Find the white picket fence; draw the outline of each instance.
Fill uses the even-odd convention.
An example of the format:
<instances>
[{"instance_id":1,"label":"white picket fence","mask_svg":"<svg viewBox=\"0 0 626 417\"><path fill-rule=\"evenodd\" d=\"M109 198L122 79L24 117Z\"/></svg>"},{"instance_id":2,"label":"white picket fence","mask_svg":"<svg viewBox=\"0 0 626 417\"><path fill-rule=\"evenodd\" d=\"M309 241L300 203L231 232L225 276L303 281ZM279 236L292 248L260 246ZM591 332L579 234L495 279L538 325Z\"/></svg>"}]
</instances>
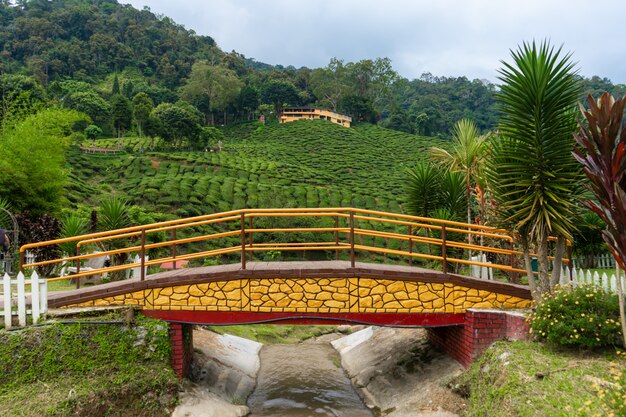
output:
<instances>
[{"instance_id":1,"label":"white picket fence","mask_svg":"<svg viewBox=\"0 0 626 417\"><path fill-rule=\"evenodd\" d=\"M611 254L605 254L601 255L594 256L596 268L601 269L606 269L615 268L615 260ZM573 265L574 269L581 268L582 263L582 259L578 258L573 258Z\"/></svg>"},{"instance_id":2,"label":"white picket fence","mask_svg":"<svg viewBox=\"0 0 626 417\"><path fill-rule=\"evenodd\" d=\"M608 275L604 272L600 274L596 271L592 272L588 270L586 271L579 269L572 269L571 274L569 268L565 267L565 271L561 278L561 284L571 284L576 285L593 284L603 288L609 292L617 292L617 278L615 273ZM626 290L626 279L622 270L621 276L622 284L622 288Z\"/></svg>"},{"instance_id":3,"label":"white picket fence","mask_svg":"<svg viewBox=\"0 0 626 417\"><path fill-rule=\"evenodd\" d=\"M0 308L0 312L4 317L4 325L5 329L11 329L13 322L13 316L17 315L19 326L23 327L27 325L27 316L31 315L33 324L37 323L42 316L48 312L48 293L47 280L39 278L37 272L32 273L30 280L26 279L23 273L20 271L14 280L8 274L4 274L2 289L2 295L3 303ZM28 309L26 287L30 285L30 292L31 298L30 309ZM13 297L13 287L16 287L16 297Z\"/></svg>"}]
</instances>

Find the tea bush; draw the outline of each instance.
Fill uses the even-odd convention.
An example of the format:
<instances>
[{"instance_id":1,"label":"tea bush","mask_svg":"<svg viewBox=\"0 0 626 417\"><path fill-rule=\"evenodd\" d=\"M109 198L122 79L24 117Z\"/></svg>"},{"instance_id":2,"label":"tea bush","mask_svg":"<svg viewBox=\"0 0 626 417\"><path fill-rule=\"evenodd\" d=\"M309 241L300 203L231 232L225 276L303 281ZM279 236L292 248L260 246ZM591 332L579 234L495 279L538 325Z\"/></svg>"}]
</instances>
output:
<instances>
[{"instance_id":1,"label":"tea bush","mask_svg":"<svg viewBox=\"0 0 626 417\"><path fill-rule=\"evenodd\" d=\"M619 320L618 297L614 294L608 293L600 287L592 285L583 285L581 286L566 286L558 287L550 294L544 297L530 317L531 331L536 337L561 346L594 348L617 345L620 341L621 329Z\"/></svg>"}]
</instances>

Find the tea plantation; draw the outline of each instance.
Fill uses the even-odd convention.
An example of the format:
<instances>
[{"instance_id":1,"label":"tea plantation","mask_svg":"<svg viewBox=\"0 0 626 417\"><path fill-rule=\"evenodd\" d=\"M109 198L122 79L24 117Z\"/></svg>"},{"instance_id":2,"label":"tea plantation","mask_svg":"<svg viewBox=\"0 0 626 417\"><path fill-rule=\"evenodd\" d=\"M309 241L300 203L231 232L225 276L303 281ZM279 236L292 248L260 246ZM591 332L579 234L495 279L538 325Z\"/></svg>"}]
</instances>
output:
<instances>
[{"instance_id":1,"label":"tea plantation","mask_svg":"<svg viewBox=\"0 0 626 417\"><path fill-rule=\"evenodd\" d=\"M126 145L131 152L115 156L86 155L75 149L70 156L72 183L69 187L69 198L72 203L85 202L96 205L103 194L114 193L151 211L173 214L180 217L244 208L287 207L322 207L345 206L400 212L404 197L405 169L424 157L428 146L441 146L440 140L415 136L367 124L361 124L349 129L323 121L306 121L264 127L255 121L224 129L223 152L203 152L160 149L150 153L148 140L126 139ZM98 146L106 146L115 141L99 141Z\"/></svg>"},{"instance_id":2,"label":"tea plantation","mask_svg":"<svg viewBox=\"0 0 626 417\"><path fill-rule=\"evenodd\" d=\"M320 120L305 120L286 124L263 125L251 122L225 128L222 152L176 150L163 147L159 142L151 149L149 139L127 138L125 144L128 152L109 156L86 154L75 148L69 156L72 180L68 188L68 198L73 205L97 206L102 196L113 193L154 214L157 220L192 216L243 208L334 207L353 207L395 212L402 212L406 176L405 169L414 165L417 160L425 157L428 147L445 145L442 140L415 136L368 124L358 124L350 129ZM400 242L373 242L376 238L364 238L365 243L375 243L397 249ZM97 147L115 146L116 139L97 141ZM301 226L318 225L313 219L298 219ZM328 224L321 220L319 225L332 226L327 218ZM370 226L378 229L384 227L376 224ZM268 240L280 238L269 236Z\"/></svg>"}]
</instances>

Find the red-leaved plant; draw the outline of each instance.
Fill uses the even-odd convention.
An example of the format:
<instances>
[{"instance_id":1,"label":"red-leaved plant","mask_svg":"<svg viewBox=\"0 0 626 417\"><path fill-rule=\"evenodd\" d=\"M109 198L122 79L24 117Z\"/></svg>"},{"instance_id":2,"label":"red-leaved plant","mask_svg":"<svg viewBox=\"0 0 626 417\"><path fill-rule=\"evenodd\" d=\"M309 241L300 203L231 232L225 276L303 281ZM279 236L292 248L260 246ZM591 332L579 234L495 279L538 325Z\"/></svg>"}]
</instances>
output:
<instances>
[{"instance_id":1,"label":"red-leaved plant","mask_svg":"<svg viewBox=\"0 0 626 417\"><path fill-rule=\"evenodd\" d=\"M623 125L624 109L626 102L626 95L621 99L616 100L608 93L604 93L597 101L588 95L589 110L580 109L588 124L580 123L580 132L574 135L576 142L581 146L573 151L575 159L583 165L583 170L590 182L590 187L597 200L587 200L583 203L599 216L607 224L606 229L602 233L604 239L622 270L626 270L626 130ZM626 347L626 318L624 311L623 289L618 276L618 292L624 344Z\"/></svg>"}]
</instances>

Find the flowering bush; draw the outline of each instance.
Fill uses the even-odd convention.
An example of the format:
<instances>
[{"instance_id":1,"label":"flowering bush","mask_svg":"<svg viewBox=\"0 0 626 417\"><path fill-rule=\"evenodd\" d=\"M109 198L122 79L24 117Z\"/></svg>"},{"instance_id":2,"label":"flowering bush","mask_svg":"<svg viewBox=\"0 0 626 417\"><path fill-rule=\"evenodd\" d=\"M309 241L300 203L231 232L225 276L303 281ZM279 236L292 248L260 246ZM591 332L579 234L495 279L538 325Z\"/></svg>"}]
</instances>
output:
<instances>
[{"instance_id":1,"label":"flowering bush","mask_svg":"<svg viewBox=\"0 0 626 417\"><path fill-rule=\"evenodd\" d=\"M564 346L593 348L607 346L613 346L620 343L621 329L619 320L618 299L616 295L608 293L598 286L586 285L574 287L568 286L557 287L551 294L546 294L529 319L532 333L537 337L558 345Z\"/></svg>"}]
</instances>

